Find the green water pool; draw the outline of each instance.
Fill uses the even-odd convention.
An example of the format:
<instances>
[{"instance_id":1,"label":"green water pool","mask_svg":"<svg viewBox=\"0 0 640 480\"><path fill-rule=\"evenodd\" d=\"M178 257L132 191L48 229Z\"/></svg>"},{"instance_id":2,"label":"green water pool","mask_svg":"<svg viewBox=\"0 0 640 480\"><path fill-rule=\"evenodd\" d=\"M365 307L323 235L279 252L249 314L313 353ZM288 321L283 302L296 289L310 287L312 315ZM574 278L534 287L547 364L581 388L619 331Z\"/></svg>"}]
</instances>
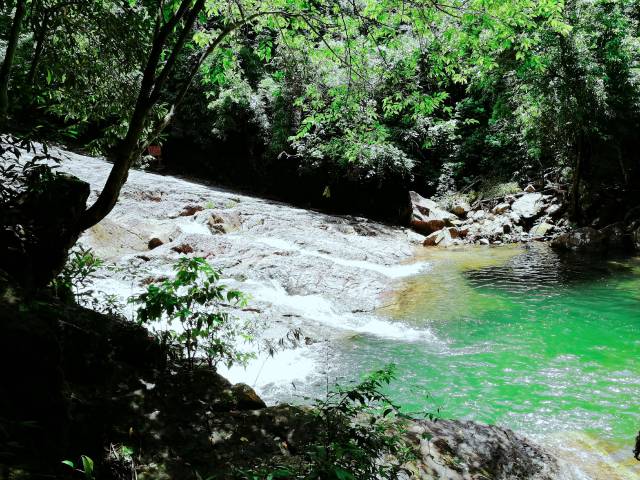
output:
<instances>
[{"instance_id":1,"label":"green water pool","mask_svg":"<svg viewBox=\"0 0 640 480\"><path fill-rule=\"evenodd\" d=\"M352 337L340 346L336 362L352 371L365 371L390 362L397 365L398 379L391 388L392 396L409 411L438 411L443 417L474 420L507 426L525 434L548 438L571 435L594 439L607 452L626 451L629 456L640 422L640 258L611 259L559 256L542 244L528 247L470 248L459 250L433 250L423 258L430 263L430 270L401 285L398 292L386 299L380 313L415 328L428 329L433 337L427 341L402 341L366 336Z\"/></svg>"}]
</instances>

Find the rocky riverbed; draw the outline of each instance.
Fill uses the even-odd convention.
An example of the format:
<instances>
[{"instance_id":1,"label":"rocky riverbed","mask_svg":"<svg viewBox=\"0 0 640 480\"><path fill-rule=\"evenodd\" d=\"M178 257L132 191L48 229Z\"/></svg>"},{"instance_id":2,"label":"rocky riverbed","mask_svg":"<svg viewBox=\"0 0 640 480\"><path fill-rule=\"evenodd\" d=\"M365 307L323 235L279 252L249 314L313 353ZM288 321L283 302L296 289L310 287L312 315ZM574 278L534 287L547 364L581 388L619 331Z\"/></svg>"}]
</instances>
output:
<instances>
[{"instance_id":1,"label":"rocky riverbed","mask_svg":"<svg viewBox=\"0 0 640 480\"><path fill-rule=\"evenodd\" d=\"M138 171L132 171L115 208L105 220L82 236L81 243L107 262L94 285L95 290L117 295L121 302L144 289L148 283L171 276L173 265L181 255L201 256L223 271L224 283L251 295L248 308L233 312L235 316L267 323L263 337L278 340L297 327L307 339L296 349L281 352L272 358L263 353L245 369L237 368L224 373L233 380L249 382L262 395L271 400L304 395L309 381L323 382L317 374L327 363L326 342L356 334L365 334L416 340L428 338L429 332L379 318L372 312L380 303L380 294L399 280L429 268L426 262L412 262L413 250L424 238L408 229L379 224L363 218L327 215L175 178ZM111 166L102 160L65 153L61 168L90 183L93 197L100 190Z\"/></svg>"},{"instance_id":2,"label":"rocky riverbed","mask_svg":"<svg viewBox=\"0 0 640 480\"><path fill-rule=\"evenodd\" d=\"M521 192L475 202L472 206L462 198L448 199L441 203L423 197L415 192L410 192L411 213L410 226L417 232L426 236L422 244L426 247L447 247L466 244L493 245L535 241L552 241L552 246L559 250L592 253L640 251L640 206L631 208L617 221L607 223L597 217L590 226L575 228L568 218L563 198L552 188L548 189L549 193L537 192L532 185L527 185Z\"/></svg>"},{"instance_id":3,"label":"rocky riverbed","mask_svg":"<svg viewBox=\"0 0 640 480\"><path fill-rule=\"evenodd\" d=\"M465 244L497 245L524 241L549 239L569 229L569 222L562 216L564 212L562 200L555 195L536 192L532 185L528 185L522 192L477 202L471 205L464 199L456 199L443 202L447 207L431 199L424 198L415 192L410 192L412 215L410 224L416 231L425 235L424 246L437 246L444 247Z\"/></svg>"},{"instance_id":4,"label":"rocky riverbed","mask_svg":"<svg viewBox=\"0 0 640 480\"><path fill-rule=\"evenodd\" d=\"M197 255L207 258L212 265L223 270L226 283L252 295L249 307L234 312L236 316L264 322L264 338L280 338L293 328L301 328L305 340L297 348L280 352L273 358L263 354L246 368L221 372L233 381L244 381L253 387L271 404L283 399L300 399L309 383L326 380L318 371L332 372L327 353L331 343L352 335L360 334L405 339L418 342L432 340L429 329L414 328L376 316L374 310L380 306L382 293L390 289L399 280L429 269L429 263L413 261L413 250L424 242L424 237L408 229L382 225L362 218L329 215L300 209L176 178L132 171L118 203L106 220L84 234L80 242L108 262L93 287L124 300L150 283L171 275L171 268L180 255ZM580 478L569 465L564 465L549 452L507 429L474 423L442 420L437 422L415 422L410 430L423 459L414 467L417 478L477 479L483 478L562 479ZM294 436L299 410L285 411L277 406L260 408L252 404L238 409L254 412L223 418L229 432L249 424L279 433L269 440L270 448L277 449L282 434ZM106 161L59 151L64 160L60 168L90 183L93 197L100 190L111 166ZM262 454L269 449L262 444Z\"/></svg>"}]
</instances>

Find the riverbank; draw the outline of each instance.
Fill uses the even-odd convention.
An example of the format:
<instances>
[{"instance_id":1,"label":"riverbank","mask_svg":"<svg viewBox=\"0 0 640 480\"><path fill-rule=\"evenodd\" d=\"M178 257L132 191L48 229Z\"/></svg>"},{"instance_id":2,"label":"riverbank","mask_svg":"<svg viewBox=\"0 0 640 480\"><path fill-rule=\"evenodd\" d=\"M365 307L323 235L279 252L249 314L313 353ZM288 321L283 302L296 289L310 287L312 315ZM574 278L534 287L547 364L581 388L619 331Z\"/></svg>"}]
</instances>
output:
<instances>
[{"instance_id":1,"label":"riverbank","mask_svg":"<svg viewBox=\"0 0 640 480\"><path fill-rule=\"evenodd\" d=\"M2 435L12 440L3 444L1 470L5 477L17 480L35 478L81 478L160 480L200 478L230 479L264 478L244 475L241 471L265 464L272 473L310 461L308 450L319 442L327 427L313 409L282 404L267 406L247 384L233 384L206 366L189 367L171 360L164 349L143 327L75 305L66 305L42 294L35 303L22 297L21 292L11 287L0 271L1 312L0 317L0 359L3 378L11 382L11 391L3 393ZM464 480L470 478L558 480L574 478L571 470L543 448L507 429L470 422L401 419L395 428L402 428L405 443L414 453L401 478ZM38 347L28 359L15 366L15 359L26 340ZM82 456L86 460L75 473L66 466ZM276 478L293 478L282 474Z\"/></svg>"},{"instance_id":2,"label":"riverbank","mask_svg":"<svg viewBox=\"0 0 640 480\"><path fill-rule=\"evenodd\" d=\"M279 352L272 358L264 352L245 369L239 368L220 372L233 381L249 383L270 406L283 401L303 403L305 397L313 397L331 380L343 376L345 367L349 367L349 379L359 376L360 370L353 364L345 363L343 353L371 340L418 352L443 346L443 338L436 335L428 323L412 323L403 318L387 318L379 313L386 301L385 292L402 286L403 281L419 274L428 275L434 264L430 259L414 259L416 249L421 250L424 237L404 228L382 225L362 218L322 214L173 178L132 170L117 207L106 220L86 233L80 241L108 262L92 287L124 300L150 283L170 275L172 266L182 254L204 256L214 267L223 269L226 284L249 293L251 298L248 308L234 311L234 315L264 323L262 340L283 338L293 328L301 328L304 341L296 349ZM472 452L485 451L484 459L507 467L503 460L496 460L496 450L482 445L483 438L513 442L517 449L529 442L504 430L470 424L443 423L453 429L441 434L451 440L441 453L458 445L473 444ZM92 196L100 189L111 165L101 160L62 152L65 158L61 168L91 183ZM537 447L528 448L528 455L541 456ZM531 478L572 478L564 474ZM487 436L479 435L475 428L486 429ZM380 349L376 361L387 359ZM550 461L552 474L559 467ZM126 314L131 318L134 312L127 308Z\"/></svg>"}]
</instances>

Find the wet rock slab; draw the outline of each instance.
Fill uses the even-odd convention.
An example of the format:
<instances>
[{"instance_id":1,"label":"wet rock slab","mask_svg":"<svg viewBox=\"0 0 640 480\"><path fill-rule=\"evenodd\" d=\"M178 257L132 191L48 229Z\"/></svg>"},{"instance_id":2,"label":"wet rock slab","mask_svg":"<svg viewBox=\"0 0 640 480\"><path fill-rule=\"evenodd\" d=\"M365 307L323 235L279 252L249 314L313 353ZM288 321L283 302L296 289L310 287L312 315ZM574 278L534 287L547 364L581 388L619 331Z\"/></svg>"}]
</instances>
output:
<instances>
[{"instance_id":1,"label":"wet rock slab","mask_svg":"<svg viewBox=\"0 0 640 480\"><path fill-rule=\"evenodd\" d=\"M123 303L128 296L141 292L150 282L171 276L173 265L181 255L205 257L214 268L223 269L224 284L250 294L250 308L232 311L235 317L259 321L265 328L264 338L279 339L296 327L311 340L294 353L268 360L268 368L260 369L265 359L261 357L250 364L249 369L229 372L234 381L255 382L259 393L271 401L281 397L284 389L295 395L310 394L304 391L295 391L290 382L295 380L299 389L307 385L308 374L315 374L324 358L329 340L359 333L369 335L404 335L403 327L377 318L372 311L380 304L380 295L396 281L421 270L426 264L410 264L415 246L423 238L410 230L381 224L359 217L328 215L176 178L132 170L116 207L104 221L84 234L80 241L115 267L100 272L101 277L94 285L95 290L118 295ZM91 202L104 184L111 166L103 160L62 152L64 159L61 168L91 183Z\"/></svg>"}]
</instances>

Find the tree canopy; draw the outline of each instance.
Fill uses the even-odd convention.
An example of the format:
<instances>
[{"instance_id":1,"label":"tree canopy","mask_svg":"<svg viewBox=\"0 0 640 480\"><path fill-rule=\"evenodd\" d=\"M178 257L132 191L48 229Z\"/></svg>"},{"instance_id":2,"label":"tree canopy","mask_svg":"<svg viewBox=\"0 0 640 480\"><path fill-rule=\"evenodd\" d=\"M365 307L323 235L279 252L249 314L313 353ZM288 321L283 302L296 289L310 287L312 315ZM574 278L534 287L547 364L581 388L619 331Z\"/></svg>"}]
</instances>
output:
<instances>
[{"instance_id":1,"label":"tree canopy","mask_svg":"<svg viewBox=\"0 0 640 480\"><path fill-rule=\"evenodd\" d=\"M241 137L255 166L273 171L293 162L299 175L314 174L326 187L313 195L331 195L331 186L344 177L370 184L404 184L432 192L471 183L478 174L490 171L498 176L524 175L533 168L571 169L575 215L580 218L580 192L590 189L590 178L604 172L612 185L628 184L639 169L634 137L640 118L638 75L638 6L630 0L451 0L319 1L297 0L242 1L230 0L16 0L1 2L6 52L0 76L0 98L10 128L33 130L106 153L116 162L98 203L88 210L83 227L96 223L112 208L128 169L150 143L161 143L172 136L176 113L180 124L190 123L189 139L204 146Z\"/></svg>"}]
</instances>

